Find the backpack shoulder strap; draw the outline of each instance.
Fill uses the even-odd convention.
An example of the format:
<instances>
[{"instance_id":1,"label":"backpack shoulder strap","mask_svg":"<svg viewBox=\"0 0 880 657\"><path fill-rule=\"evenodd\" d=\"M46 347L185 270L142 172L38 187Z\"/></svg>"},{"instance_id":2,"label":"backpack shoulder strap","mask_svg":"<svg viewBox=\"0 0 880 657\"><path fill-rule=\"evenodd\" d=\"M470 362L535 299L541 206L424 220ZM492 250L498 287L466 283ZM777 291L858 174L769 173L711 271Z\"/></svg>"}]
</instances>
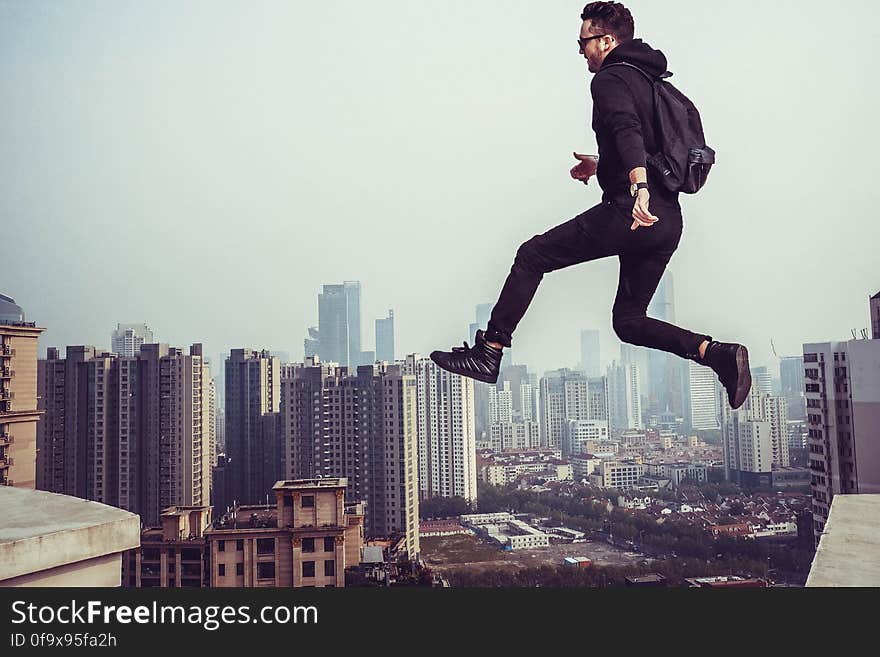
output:
<instances>
[{"instance_id":1,"label":"backpack shoulder strap","mask_svg":"<svg viewBox=\"0 0 880 657\"><path fill-rule=\"evenodd\" d=\"M636 70L651 82L653 83L657 81L664 80L673 74L667 71L658 76L652 76L640 67L627 62L615 62L601 68L599 72L604 71L613 67L628 67Z\"/></svg>"}]
</instances>

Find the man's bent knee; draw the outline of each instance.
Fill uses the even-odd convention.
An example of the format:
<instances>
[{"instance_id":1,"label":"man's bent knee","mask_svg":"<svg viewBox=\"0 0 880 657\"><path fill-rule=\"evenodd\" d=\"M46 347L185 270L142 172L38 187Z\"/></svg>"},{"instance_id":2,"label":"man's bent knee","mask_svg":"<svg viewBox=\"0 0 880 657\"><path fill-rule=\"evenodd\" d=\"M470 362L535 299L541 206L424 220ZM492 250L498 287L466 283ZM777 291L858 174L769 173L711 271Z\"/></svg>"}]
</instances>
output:
<instances>
[{"instance_id":1,"label":"man's bent knee","mask_svg":"<svg viewBox=\"0 0 880 657\"><path fill-rule=\"evenodd\" d=\"M624 317L614 316L612 322L613 330L621 341L628 343L634 343L638 340L642 333L643 326L646 316Z\"/></svg>"},{"instance_id":2,"label":"man's bent knee","mask_svg":"<svg viewBox=\"0 0 880 657\"><path fill-rule=\"evenodd\" d=\"M538 244L535 238L531 239L521 244L517 250L514 262L514 266L536 273L543 273L543 270L538 253Z\"/></svg>"}]
</instances>

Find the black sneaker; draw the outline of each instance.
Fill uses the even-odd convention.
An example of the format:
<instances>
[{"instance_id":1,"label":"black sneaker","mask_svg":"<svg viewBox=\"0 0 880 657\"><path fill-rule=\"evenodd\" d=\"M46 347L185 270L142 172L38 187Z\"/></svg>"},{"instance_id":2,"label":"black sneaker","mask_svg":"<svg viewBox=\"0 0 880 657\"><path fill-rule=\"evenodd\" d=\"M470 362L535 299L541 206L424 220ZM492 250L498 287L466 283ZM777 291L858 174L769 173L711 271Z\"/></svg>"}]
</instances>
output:
<instances>
[{"instance_id":1,"label":"black sneaker","mask_svg":"<svg viewBox=\"0 0 880 657\"><path fill-rule=\"evenodd\" d=\"M733 409L739 408L745 401L749 394L751 386L751 378L747 348L740 344L711 341L706 349L703 362L715 371L727 392L730 405Z\"/></svg>"},{"instance_id":2,"label":"black sneaker","mask_svg":"<svg viewBox=\"0 0 880 657\"><path fill-rule=\"evenodd\" d=\"M498 379L503 350L495 348L489 345L485 338L484 330L477 330L475 338L475 345L471 348L465 341L462 347L453 347L451 352L435 351L430 354L431 360L444 370L487 383L496 383Z\"/></svg>"}]
</instances>

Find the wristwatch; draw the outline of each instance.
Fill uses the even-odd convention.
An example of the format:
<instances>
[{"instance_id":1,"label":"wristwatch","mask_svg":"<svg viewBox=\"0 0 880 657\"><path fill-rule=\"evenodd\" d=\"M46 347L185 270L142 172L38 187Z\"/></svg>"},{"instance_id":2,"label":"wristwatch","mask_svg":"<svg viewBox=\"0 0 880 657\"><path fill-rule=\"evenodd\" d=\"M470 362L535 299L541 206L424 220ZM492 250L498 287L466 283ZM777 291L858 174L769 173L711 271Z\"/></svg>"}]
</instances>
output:
<instances>
[{"instance_id":1,"label":"wristwatch","mask_svg":"<svg viewBox=\"0 0 880 657\"><path fill-rule=\"evenodd\" d=\"M636 196L639 189L648 189L648 184L645 182L641 182L637 183L631 184L630 189L630 193L632 197Z\"/></svg>"}]
</instances>

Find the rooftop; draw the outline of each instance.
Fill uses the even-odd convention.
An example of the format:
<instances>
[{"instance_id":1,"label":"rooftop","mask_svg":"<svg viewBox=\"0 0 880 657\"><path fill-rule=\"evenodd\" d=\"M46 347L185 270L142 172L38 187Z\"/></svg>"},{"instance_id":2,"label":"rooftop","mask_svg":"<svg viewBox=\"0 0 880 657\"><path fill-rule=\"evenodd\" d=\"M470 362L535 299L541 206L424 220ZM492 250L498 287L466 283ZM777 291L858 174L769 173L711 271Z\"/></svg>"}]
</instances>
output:
<instances>
[{"instance_id":1,"label":"rooftop","mask_svg":"<svg viewBox=\"0 0 880 657\"><path fill-rule=\"evenodd\" d=\"M856 495L835 495L829 513L806 583L807 587L831 586L836 587L880 587L880 495L874 494Z\"/></svg>"},{"instance_id":2,"label":"rooftop","mask_svg":"<svg viewBox=\"0 0 880 657\"><path fill-rule=\"evenodd\" d=\"M336 488L341 487L343 488L347 486L347 479L344 477L326 477L328 478L307 479L279 481L273 486L273 490L291 490L315 488Z\"/></svg>"},{"instance_id":3,"label":"rooftop","mask_svg":"<svg viewBox=\"0 0 880 657\"><path fill-rule=\"evenodd\" d=\"M140 546L140 520L137 515L114 507L69 496L41 491L0 486L0 505L3 509L3 520L0 526L0 581L106 556L129 549Z\"/></svg>"}]
</instances>

